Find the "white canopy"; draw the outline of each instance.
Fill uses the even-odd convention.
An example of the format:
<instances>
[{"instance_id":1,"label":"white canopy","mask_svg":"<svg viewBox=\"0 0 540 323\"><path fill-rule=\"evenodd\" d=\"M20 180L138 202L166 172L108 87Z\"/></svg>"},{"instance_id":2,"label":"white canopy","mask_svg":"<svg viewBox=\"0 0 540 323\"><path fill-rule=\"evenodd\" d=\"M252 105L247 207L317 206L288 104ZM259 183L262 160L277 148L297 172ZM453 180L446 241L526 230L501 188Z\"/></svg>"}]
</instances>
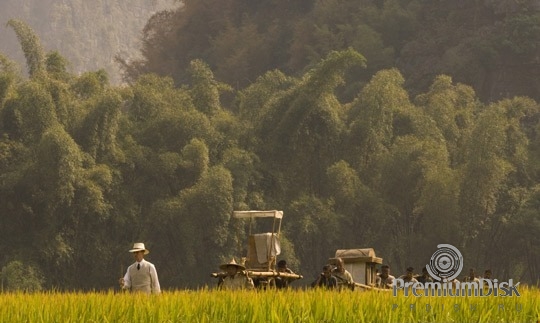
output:
<instances>
[{"instance_id":1,"label":"white canopy","mask_svg":"<svg viewBox=\"0 0 540 323\"><path fill-rule=\"evenodd\" d=\"M361 248L363 249L357 248L359 249L338 249L335 254L335 258L341 258L345 263L360 262L366 262L382 264L382 258L376 257L375 252L373 248Z\"/></svg>"},{"instance_id":2,"label":"white canopy","mask_svg":"<svg viewBox=\"0 0 540 323\"><path fill-rule=\"evenodd\" d=\"M236 218L253 218L270 217L274 217L280 219L283 217L283 211L272 210L270 211L262 211L253 210L249 211L234 211L233 213L233 217Z\"/></svg>"}]
</instances>

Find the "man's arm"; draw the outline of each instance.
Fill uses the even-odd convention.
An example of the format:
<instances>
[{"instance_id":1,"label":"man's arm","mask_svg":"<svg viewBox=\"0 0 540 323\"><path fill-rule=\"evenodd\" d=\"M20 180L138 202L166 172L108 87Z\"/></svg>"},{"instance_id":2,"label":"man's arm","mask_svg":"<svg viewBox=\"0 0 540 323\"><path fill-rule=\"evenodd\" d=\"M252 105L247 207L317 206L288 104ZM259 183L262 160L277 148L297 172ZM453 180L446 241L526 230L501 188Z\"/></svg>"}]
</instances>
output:
<instances>
[{"instance_id":1,"label":"man's arm","mask_svg":"<svg viewBox=\"0 0 540 323\"><path fill-rule=\"evenodd\" d=\"M395 277L391 275L390 274L387 280L386 279L386 284L385 288L390 289L393 287L393 284Z\"/></svg>"},{"instance_id":2,"label":"man's arm","mask_svg":"<svg viewBox=\"0 0 540 323\"><path fill-rule=\"evenodd\" d=\"M121 289L130 289L131 287L131 278L130 280L129 270L130 266L129 266L123 278L119 278L121 279L119 281Z\"/></svg>"},{"instance_id":3,"label":"man's arm","mask_svg":"<svg viewBox=\"0 0 540 323\"><path fill-rule=\"evenodd\" d=\"M348 284L351 285L349 284L354 284L354 281L351 273L347 271L345 271L345 276Z\"/></svg>"},{"instance_id":4,"label":"man's arm","mask_svg":"<svg viewBox=\"0 0 540 323\"><path fill-rule=\"evenodd\" d=\"M374 282L375 287L381 287L381 280L380 276L377 275L375 278L375 284Z\"/></svg>"},{"instance_id":5,"label":"man's arm","mask_svg":"<svg viewBox=\"0 0 540 323\"><path fill-rule=\"evenodd\" d=\"M255 288L254 283L252 278L246 276L246 283L245 288L249 290L251 290Z\"/></svg>"},{"instance_id":6,"label":"man's arm","mask_svg":"<svg viewBox=\"0 0 540 323\"><path fill-rule=\"evenodd\" d=\"M160 285L157 273L157 271L154 265L152 264L150 267L151 285L151 289L153 294L158 294L161 292Z\"/></svg>"}]
</instances>

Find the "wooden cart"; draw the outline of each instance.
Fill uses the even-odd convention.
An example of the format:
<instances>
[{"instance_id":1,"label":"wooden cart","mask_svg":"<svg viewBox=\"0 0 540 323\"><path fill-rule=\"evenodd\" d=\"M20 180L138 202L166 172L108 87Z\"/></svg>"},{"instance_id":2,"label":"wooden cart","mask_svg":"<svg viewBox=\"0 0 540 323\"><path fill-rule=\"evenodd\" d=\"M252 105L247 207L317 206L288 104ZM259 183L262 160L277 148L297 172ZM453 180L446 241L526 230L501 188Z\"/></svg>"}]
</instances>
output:
<instances>
[{"instance_id":1,"label":"wooden cart","mask_svg":"<svg viewBox=\"0 0 540 323\"><path fill-rule=\"evenodd\" d=\"M376 290L387 291L387 289L382 289L375 287L376 278L377 276L376 269L377 265L381 265L383 263L383 259L376 256L373 248L361 248L357 249L341 249L337 250L334 257L328 259L328 264L335 265L338 258L342 259L344 264L344 268L351 273L354 281L354 289L363 291L368 290Z\"/></svg>"},{"instance_id":2,"label":"wooden cart","mask_svg":"<svg viewBox=\"0 0 540 323\"><path fill-rule=\"evenodd\" d=\"M268 211L260 211L253 210L249 211L233 211L233 218L238 219L248 219L250 223L247 238L247 254L243 257L241 262L246 268L246 274L253 279L258 288L276 287L276 278L280 277L291 281L303 278L302 275L291 273L281 272L276 269L276 257L281 253L280 241L279 241L283 216L283 211L272 210ZM252 232L256 221L261 221L272 222L267 224L268 231L259 233ZM213 273L211 277L222 277L226 273Z\"/></svg>"}]
</instances>

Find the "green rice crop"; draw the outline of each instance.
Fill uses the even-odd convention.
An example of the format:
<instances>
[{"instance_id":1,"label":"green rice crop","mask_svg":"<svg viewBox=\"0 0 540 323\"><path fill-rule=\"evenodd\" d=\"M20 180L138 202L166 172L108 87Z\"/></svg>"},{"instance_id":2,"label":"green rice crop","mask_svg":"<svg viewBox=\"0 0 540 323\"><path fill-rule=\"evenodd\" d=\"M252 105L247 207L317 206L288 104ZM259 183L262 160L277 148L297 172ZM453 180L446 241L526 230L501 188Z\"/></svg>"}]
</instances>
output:
<instances>
[{"instance_id":1,"label":"green rice crop","mask_svg":"<svg viewBox=\"0 0 540 323\"><path fill-rule=\"evenodd\" d=\"M269 322L320 323L343 322L476 322L512 322L535 323L540 321L540 290L520 288L521 297L407 297L400 295L394 297L391 292L375 292L308 290L228 291L206 290L165 291L160 295L150 295L113 292L31 293L0 293L0 322L171 322L206 323L245 322L262 323Z\"/></svg>"}]
</instances>

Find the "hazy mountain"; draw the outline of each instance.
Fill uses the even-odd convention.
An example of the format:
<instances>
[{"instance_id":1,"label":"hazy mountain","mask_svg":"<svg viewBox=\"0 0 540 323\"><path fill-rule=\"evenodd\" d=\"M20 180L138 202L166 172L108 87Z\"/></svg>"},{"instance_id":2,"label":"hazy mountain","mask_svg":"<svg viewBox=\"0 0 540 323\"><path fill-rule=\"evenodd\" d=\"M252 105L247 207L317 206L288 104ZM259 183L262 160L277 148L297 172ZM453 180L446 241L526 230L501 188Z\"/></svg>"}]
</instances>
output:
<instances>
[{"instance_id":1,"label":"hazy mountain","mask_svg":"<svg viewBox=\"0 0 540 323\"><path fill-rule=\"evenodd\" d=\"M109 73L111 82L118 83L121 79L119 69L114 61L115 55L121 53L123 57L135 57L139 55L141 32L149 18L158 11L178 7L178 2L174 0L22 0L2 0L0 4L0 52L24 66L25 62L21 48L12 29L6 26L8 19L19 19L31 26L39 36L46 51L57 50L71 62L71 68L73 72L78 73L89 70L104 69Z\"/></svg>"}]
</instances>

